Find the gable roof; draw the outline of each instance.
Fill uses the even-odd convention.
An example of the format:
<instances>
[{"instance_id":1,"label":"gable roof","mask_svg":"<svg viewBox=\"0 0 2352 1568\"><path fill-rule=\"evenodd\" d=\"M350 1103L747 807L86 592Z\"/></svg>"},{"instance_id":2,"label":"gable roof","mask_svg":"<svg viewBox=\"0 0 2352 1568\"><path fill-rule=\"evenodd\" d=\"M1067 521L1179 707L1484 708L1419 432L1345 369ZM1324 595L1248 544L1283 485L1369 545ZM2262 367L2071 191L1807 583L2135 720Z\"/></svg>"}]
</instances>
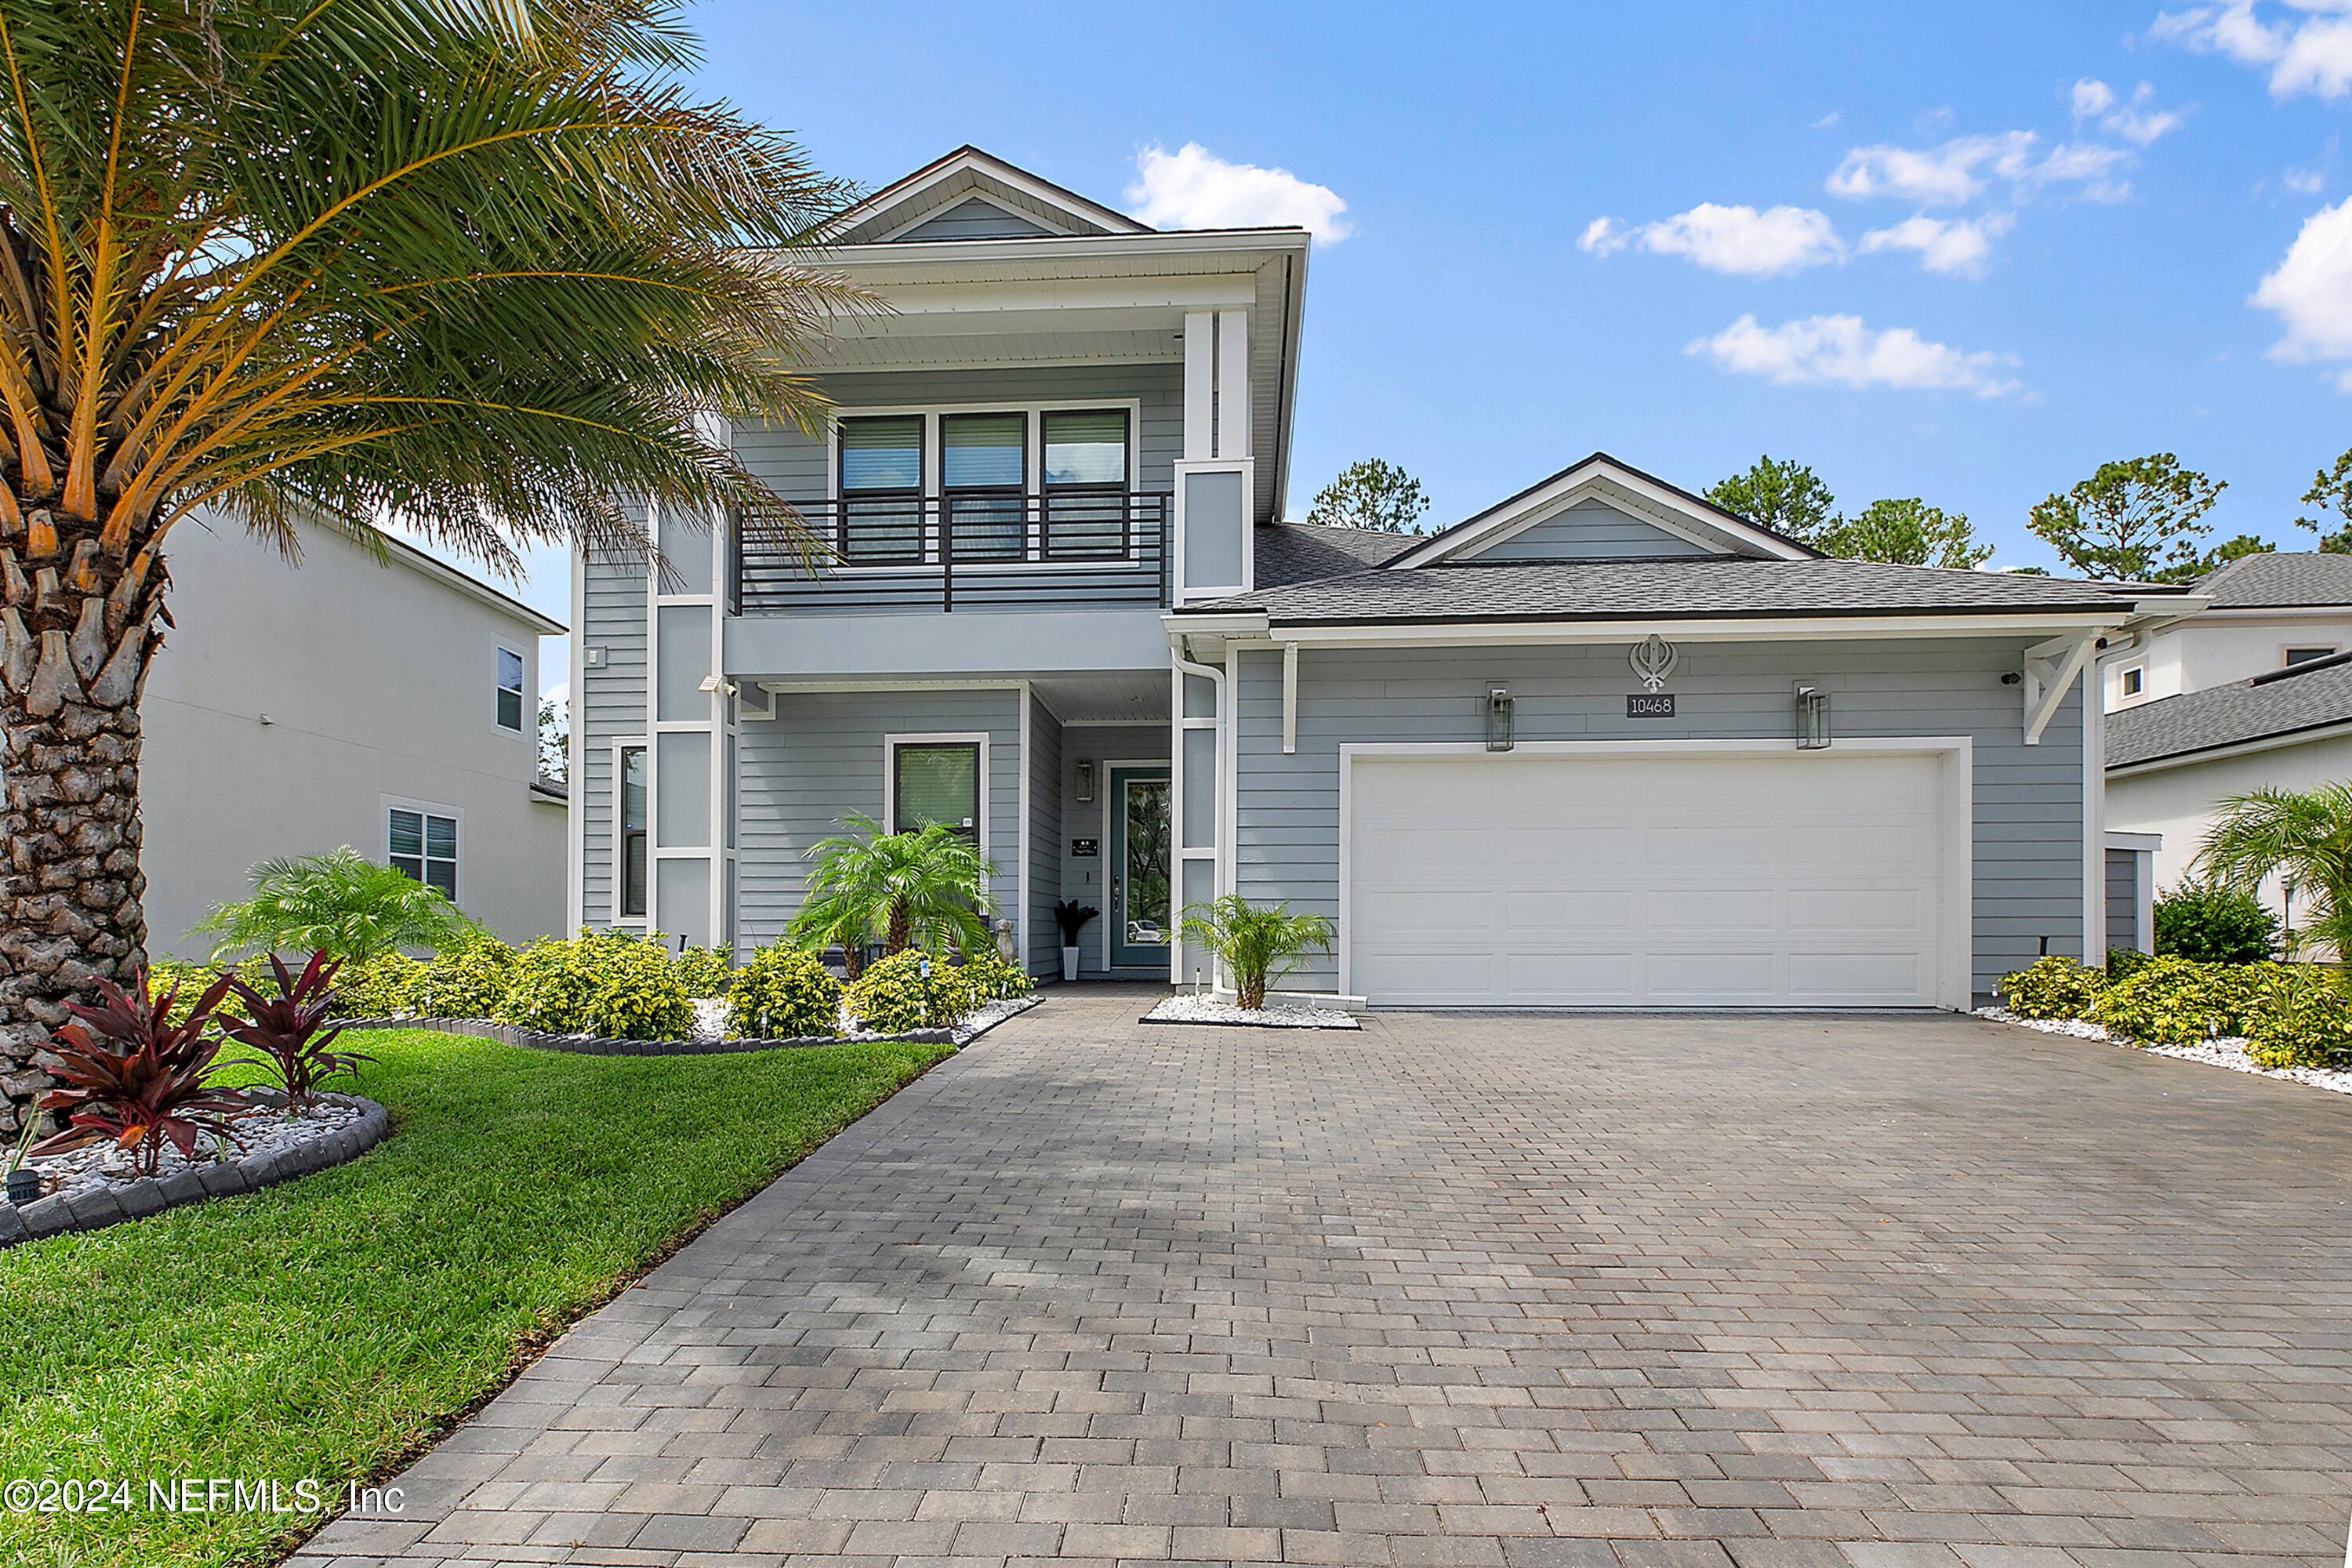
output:
<instances>
[{"instance_id":1,"label":"gable roof","mask_svg":"<svg viewBox=\"0 0 2352 1568\"><path fill-rule=\"evenodd\" d=\"M1058 237L1154 232L1149 226L1068 190L973 146L967 144L886 186L856 204L827 227L825 238L833 245L866 245L889 240L978 195Z\"/></svg>"},{"instance_id":2,"label":"gable roof","mask_svg":"<svg viewBox=\"0 0 2352 1568\"><path fill-rule=\"evenodd\" d=\"M1389 563L1391 567L1411 570L1473 556L1480 547L1503 540L1590 497L1604 500L1644 521L1717 553L1763 559L1797 560L1819 558L1821 552L1613 458L1603 450L1597 452L1425 541Z\"/></svg>"},{"instance_id":3,"label":"gable roof","mask_svg":"<svg viewBox=\"0 0 2352 1568\"><path fill-rule=\"evenodd\" d=\"M1444 564L1401 571L1396 563L1181 607L1177 616L1257 611L1279 625L1549 622L1651 617L1673 619L2076 613L2129 614L2140 591L2084 581L1899 565L1812 556L1799 559L1717 556L1708 558Z\"/></svg>"},{"instance_id":4,"label":"gable roof","mask_svg":"<svg viewBox=\"0 0 2352 1568\"><path fill-rule=\"evenodd\" d=\"M2265 552L2237 558L2197 580L2194 591L2210 597L2215 609L2352 606L2352 555L2324 552Z\"/></svg>"},{"instance_id":5,"label":"gable roof","mask_svg":"<svg viewBox=\"0 0 2352 1568\"><path fill-rule=\"evenodd\" d=\"M2283 742L2300 733L2352 721L2352 652L2302 663L2229 685L2168 698L2109 714L2106 719L2106 766L2110 771L2265 741Z\"/></svg>"}]
</instances>

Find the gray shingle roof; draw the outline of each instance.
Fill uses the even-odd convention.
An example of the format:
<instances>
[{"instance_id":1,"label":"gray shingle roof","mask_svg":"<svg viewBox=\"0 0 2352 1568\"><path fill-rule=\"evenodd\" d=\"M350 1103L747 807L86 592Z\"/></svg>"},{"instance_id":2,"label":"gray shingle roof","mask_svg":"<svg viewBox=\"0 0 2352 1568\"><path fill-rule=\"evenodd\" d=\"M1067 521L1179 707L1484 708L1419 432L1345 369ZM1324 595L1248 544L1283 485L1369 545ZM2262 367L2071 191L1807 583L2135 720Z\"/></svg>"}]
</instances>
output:
<instances>
[{"instance_id":1,"label":"gray shingle roof","mask_svg":"<svg viewBox=\"0 0 2352 1568\"><path fill-rule=\"evenodd\" d=\"M1716 557L1693 559L1451 564L1412 569L1368 570L1283 585L1191 607L1186 614L1262 610L1281 623L1499 621L1652 616L1759 616L1822 614L1997 613L2117 608L2115 585L2042 577L1903 566L1836 559L1787 561Z\"/></svg>"},{"instance_id":2,"label":"gray shingle roof","mask_svg":"<svg viewBox=\"0 0 2352 1568\"><path fill-rule=\"evenodd\" d=\"M1421 542L1416 536L1323 525L1283 522L1259 525L1255 532L1255 582L1263 588L1349 574L1383 563Z\"/></svg>"},{"instance_id":3,"label":"gray shingle roof","mask_svg":"<svg viewBox=\"0 0 2352 1568\"><path fill-rule=\"evenodd\" d=\"M2106 722L2106 765L2112 769L2352 721L2352 653L2294 666L2244 681L2162 700L2109 714Z\"/></svg>"},{"instance_id":4,"label":"gray shingle roof","mask_svg":"<svg viewBox=\"0 0 2352 1568\"><path fill-rule=\"evenodd\" d=\"M2215 609L2352 605L2352 554L2275 552L2248 555L2228 563L2197 581L2193 591L2211 596Z\"/></svg>"}]
</instances>

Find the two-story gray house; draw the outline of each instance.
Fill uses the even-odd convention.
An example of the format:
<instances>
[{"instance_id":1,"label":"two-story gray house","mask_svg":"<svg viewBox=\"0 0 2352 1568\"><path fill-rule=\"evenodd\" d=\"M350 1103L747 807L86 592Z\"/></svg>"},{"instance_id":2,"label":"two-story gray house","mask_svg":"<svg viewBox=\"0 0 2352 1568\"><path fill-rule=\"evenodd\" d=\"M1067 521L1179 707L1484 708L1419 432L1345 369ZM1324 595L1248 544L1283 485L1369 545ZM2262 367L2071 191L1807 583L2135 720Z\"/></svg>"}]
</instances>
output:
<instances>
[{"instance_id":1,"label":"two-story gray house","mask_svg":"<svg viewBox=\"0 0 2352 1568\"><path fill-rule=\"evenodd\" d=\"M970 832L998 867L995 892L1032 973L1057 971L1056 900L1090 903L1084 973L1192 980L1205 965L1170 936L1182 909L1226 890L1330 915L1336 950L1292 982L1305 992L1402 1006L1963 1006L2041 950L2077 953L2104 928L2098 663L2194 605L2174 591L1832 561L1600 453L1429 539L1288 524L1283 518L1309 237L1297 228L1160 232L968 147L876 194L840 225L833 262L893 310L843 324L821 377L838 416L822 439L772 425L735 428L733 449L817 527L833 558L814 576L784 552L685 517L651 520L677 577L582 563L572 891L577 921L655 928L748 950L774 940L801 901L809 846L854 811L901 828L940 820Z\"/></svg>"}]
</instances>

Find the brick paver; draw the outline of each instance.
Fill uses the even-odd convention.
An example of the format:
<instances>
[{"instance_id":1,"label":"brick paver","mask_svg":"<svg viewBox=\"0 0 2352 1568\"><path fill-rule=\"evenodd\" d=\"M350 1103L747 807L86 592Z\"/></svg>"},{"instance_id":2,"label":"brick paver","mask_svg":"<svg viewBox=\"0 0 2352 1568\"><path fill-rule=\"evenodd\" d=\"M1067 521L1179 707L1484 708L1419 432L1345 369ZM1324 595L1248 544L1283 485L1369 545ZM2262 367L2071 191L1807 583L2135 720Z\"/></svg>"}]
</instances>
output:
<instances>
[{"instance_id":1,"label":"brick paver","mask_svg":"<svg viewBox=\"0 0 2352 1568\"><path fill-rule=\"evenodd\" d=\"M2352 1396L2344 1375L2352 1283L2352 1100L1961 1017L1375 1016L1360 1035L1136 1026L1137 994L1070 992L1013 1022L885 1105L584 1323L407 1476L404 1518L331 1525L298 1561L705 1565L1233 1562L1528 1568L2241 1568L2342 1562L2352 1497Z\"/></svg>"}]
</instances>

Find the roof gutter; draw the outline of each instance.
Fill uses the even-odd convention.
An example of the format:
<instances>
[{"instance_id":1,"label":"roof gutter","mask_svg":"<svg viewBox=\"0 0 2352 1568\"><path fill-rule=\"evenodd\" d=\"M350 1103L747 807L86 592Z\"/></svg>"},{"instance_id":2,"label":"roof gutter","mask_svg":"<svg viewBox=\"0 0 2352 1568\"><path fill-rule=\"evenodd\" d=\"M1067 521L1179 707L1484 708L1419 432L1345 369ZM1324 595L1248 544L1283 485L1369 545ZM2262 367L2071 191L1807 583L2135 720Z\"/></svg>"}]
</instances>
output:
<instances>
[{"instance_id":1,"label":"roof gutter","mask_svg":"<svg viewBox=\"0 0 2352 1568\"><path fill-rule=\"evenodd\" d=\"M2352 736L2352 720L2340 719L2323 721L2308 727L2152 757L2129 763L2111 765L2105 772L2111 780L2165 771L2175 767L2220 761L2290 746Z\"/></svg>"},{"instance_id":2,"label":"roof gutter","mask_svg":"<svg viewBox=\"0 0 2352 1568\"><path fill-rule=\"evenodd\" d=\"M1629 617L1588 620L1518 621L1478 620L1433 623L1290 623L1276 621L1265 610L1208 613L1167 612L1162 619L1171 635L1215 636L1248 643L1295 643L1304 647L1361 648L1516 645L1563 646L1637 642L1654 634L1685 642L1823 640L1883 640L1906 637L2030 637L2038 640L2071 631L2094 634L2129 626L2131 612L2119 604L2112 613L2090 612L1857 616Z\"/></svg>"}]
</instances>

